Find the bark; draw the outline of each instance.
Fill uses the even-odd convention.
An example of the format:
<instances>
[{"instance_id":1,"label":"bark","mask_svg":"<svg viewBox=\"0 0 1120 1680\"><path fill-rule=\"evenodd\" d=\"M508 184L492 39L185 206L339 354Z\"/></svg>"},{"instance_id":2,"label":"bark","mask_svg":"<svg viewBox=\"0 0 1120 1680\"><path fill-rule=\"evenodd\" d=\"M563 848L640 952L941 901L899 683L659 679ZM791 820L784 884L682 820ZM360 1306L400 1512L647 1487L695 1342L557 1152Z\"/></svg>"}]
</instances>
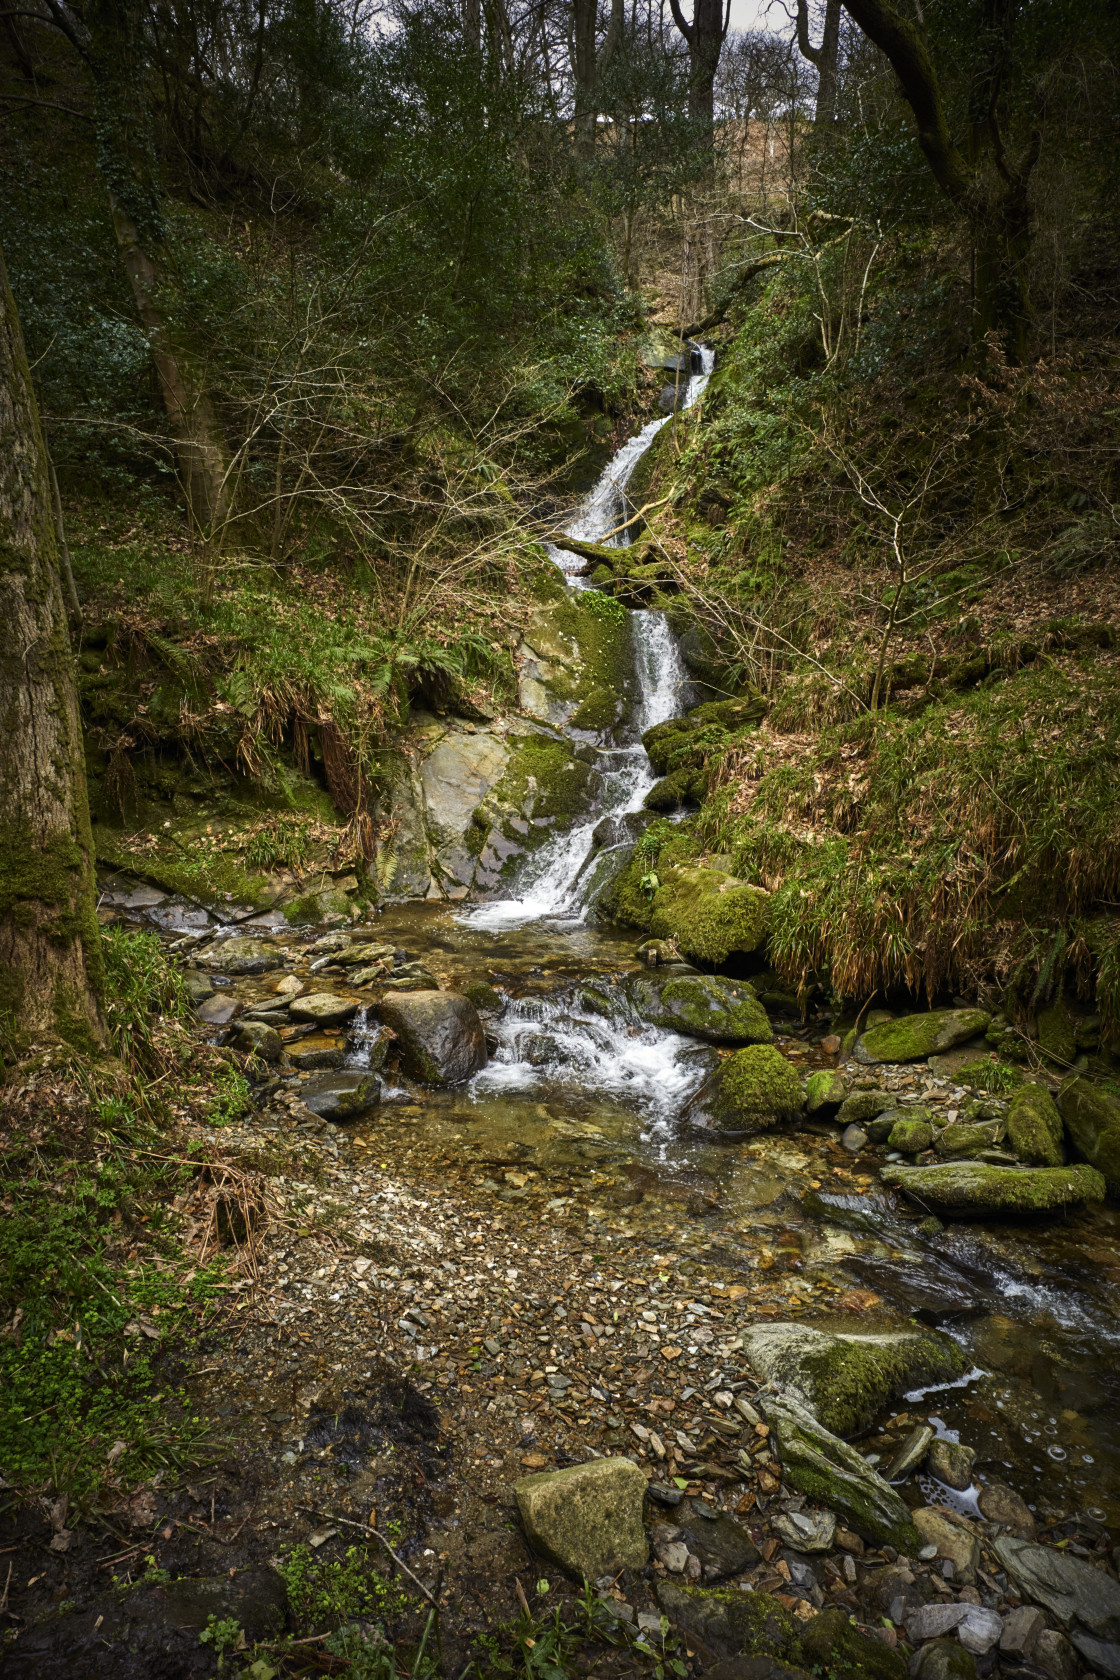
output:
<instances>
[{"instance_id":1,"label":"bark","mask_svg":"<svg viewBox=\"0 0 1120 1680\"><path fill-rule=\"evenodd\" d=\"M174 346L158 297L161 278L159 266L144 245L135 222L116 201L112 206L114 230L140 318L149 341L177 454L180 474L193 528L204 541L219 539L230 514L230 457L215 413L191 359Z\"/></svg>"},{"instance_id":2,"label":"bark","mask_svg":"<svg viewBox=\"0 0 1120 1680\"><path fill-rule=\"evenodd\" d=\"M62 1040L88 1052L104 1044L105 1026L100 1004L104 977L74 661L68 635L47 454L16 308L0 255L0 624L0 970L0 1012L16 1040Z\"/></svg>"},{"instance_id":3,"label":"bark","mask_svg":"<svg viewBox=\"0 0 1120 1680\"><path fill-rule=\"evenodd\" d=\"M799 50L802 56L816 67L818 75L818 87L814 117L815 128L826 128L835 122L837 86L841 0L827 0L821 45L815 48L810 41L808 15L808 0L797 0L797 37Z\"/></svg>"},{"instance_id":4,"label":"bark","mask_svg":"<svg viewBox=\"0 0 1120 1680\"><path fill-rule=\"evenodd\" d=\"M622 39L624 24L624 0L611 0L610 20L601 46L596 47L597 0L572 0L571 15L572 60L575 85L574 129L577 156L589 161L594 155L599 109L600 83L615 55Z\"/></svg>"},{"instance_id":5,"label":"bark","mask_svg":"<svg viewBox=\"0 0 1120 1680\"><path fill-rule=\"evenodd\" d=\"M685 19L679 0L670 0L673 18L688 47L690 66L689 93L689 113L704 143L711 144L714 121L714 83L729 22L730 0L693 0L693 15L691 23Z\"/></svg>"}]
</instances>

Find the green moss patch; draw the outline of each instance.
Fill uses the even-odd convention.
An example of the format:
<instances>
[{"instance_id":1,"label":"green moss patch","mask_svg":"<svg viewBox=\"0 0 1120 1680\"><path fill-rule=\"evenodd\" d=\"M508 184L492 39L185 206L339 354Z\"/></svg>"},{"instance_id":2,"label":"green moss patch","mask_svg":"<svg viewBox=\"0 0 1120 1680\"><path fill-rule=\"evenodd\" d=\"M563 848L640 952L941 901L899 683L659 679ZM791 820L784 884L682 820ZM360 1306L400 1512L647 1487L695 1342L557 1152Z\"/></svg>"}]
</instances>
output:
<instances>
[{"instance_id":1,"label":"green moss patch","mask_svg":"<svg viewBox=\"0 0 1120 1680\"><path fill-rule=\"evenodd\" d=\"M804 1100L800 1077L791 1063L776 1049L769 1045L758 1044L738 1051L721 1064L710 1082L710 1103L713 1120L722 1129L755 1132L767 1129L798 1111Z\"/></svg>"},{"instance_id":2,"label":"green moss patch","mask_svg":"<svg viewBox=\"0 0 1120 1680\"><path fill-rule=\"evenodd\" d=\"M695 866L670 869L660 876L652 900L649 930L655 937L673 939L684 956L716 964L725 962L732 953L752 953L764 942L769 926L769 894L716 870Z\"/></svg>"}]
</instances>

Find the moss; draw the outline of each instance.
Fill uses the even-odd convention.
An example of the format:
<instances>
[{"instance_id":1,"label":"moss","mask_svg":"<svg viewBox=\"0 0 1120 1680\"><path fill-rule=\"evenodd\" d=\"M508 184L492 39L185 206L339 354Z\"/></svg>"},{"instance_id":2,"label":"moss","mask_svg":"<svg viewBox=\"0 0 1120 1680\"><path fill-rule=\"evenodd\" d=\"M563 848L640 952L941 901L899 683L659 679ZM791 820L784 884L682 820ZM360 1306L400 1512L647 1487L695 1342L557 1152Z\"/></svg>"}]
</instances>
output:
<instances>
[{"instance_id":1,"label":"moss","mask_svg":"<svg viewBox=\"0 0 1120 1680\"><path fill-rule=\"evenodd\" d=\"M513 748L505 771L487 798L486 805L512 810L523 818L554 821L574 818L585 813L590 803L590 768L574 756L568 741L535 733L519 741ZM523 844L527 837L520 835Z\"/></svg>"},{"instance_id":2,"label":"moss","mask_svg":"<svg viewBox=\"0 0 1120 1680\"><path fill-rule=\"evenodd\" d=\"M937 1152L945 1158L960 1160L974 1158L983 1150L994 1148L999 1142L1002 1128L998 1122L975 1124L951 1124L943 1128L937 1138Z\"/></svg>"},{"instance_id":3,"label":"moss","mask_svg":"<svg viewBox=\"0 0 1120 1680\"><path fill-rule=\"evenodd\" d=\"M628 984L628 994L642 1019L656 1025L718 1043L771 1043L773 1031L766 1013L748 984L703 976L673 978L666 981L638 976Z\"/></svg>"},{"instance_id":4,"label":"moss","mask_svg":"<svg viewBox=\"0 0 1120 1680\"><path fill-rule=\"evenodd\" d=\"M1036 1213L1086 1202L1102 1202L1106 1191L1105 1177L1091 1166L1080 1164L1068 1167L1023 1169L995 1166L969 1161L924 1167L887 1166L880 1174L884 1182L901 1190L924 1206L930 1205L947 1211L970 1212ZM1115 1138L1120 1146L1120 1131Z\"/></svg>"},{"instance_id":5,"label":"moss","mask_svg":"<svg viewBox=\"0 0 1120 1680\"><path fill-rule=\"evenodd\" d=\"M462 988L462 993L480 1012L499 1013L504 1007L504 1000L501 993L485 982L478 981L469 983Z\"/></svg>"},{"instance_id":6,"label":"moss","mask_svg":"<svg viewBox=\"0 0 1120 1680\"><path fill-rule=\"evenodd\" d=\"M593 689L578 707L569 720L570 727L584 731L601 732L611 729L618 722L622 708L618 694L612 688L600 687Z\"/></svg>"},{"instance_id":7,"label":"moss","mask_svg":"<svg viewBox=\"0 0 1120 1680\"><path fill-rule=\"evenodd\" d=\"M976 1009L954 1009L935 1011L902 1017L872 1027L863 1033L856 1048L857 1060L896 1063L921 1059L944 1052L987 1030L991 1019L989 1013Z\"/></svg>"},{"instance_id":8,"label":"moss","mask_svg":"<svg viewBox=\"0 0 1120 1680\"><path fill-rule=\"evenodd\" d=\"M937 1332L912 1330L879 1334L835 1334L798 1323L761 1326L749 1333L745 1351L756 1372L769 1382L800 1389L822 1427L838 1436L847 1436L867 1427L891 1400L913 1387L956 1379L967 1367L967 1360L953 1341Z\"/></svg>"},{"instance_id":9,"label":"moss","mask_svg":"<svg viewBox=\"0 0 1120 1680\"><path fill-rule=\"evenodd\" d=\"M717 1125L730 1130L761 1131L797 1112L804 1101L801 1080L795 1068L778 1050L768 1045L753 1045L734 1054L723 1062L712 1078L712 1113Z\"/></svg>"},{"instance_id":10,"label":"moss","mask_svg":"<svg viewBox=\"0 0 1120 1680\"><path fill-rule=\"evenodd\" d=\"M291 926L315 925L330 915L335 914L346 916L350 913L351 903L346 894L334 889L304 895L288 901L283 908L285 918Z\"/></svg>"},{"instance_id":11,"label":"moss","mask_svg":"<svg viewBox=\"0 0 1120 1680\"><path fill-rule=\"evenodd\" d=\"M860 1632L851 1625L847 1613L838 1607L823 1610L802 1626L798 1640L800 1664L813 1672L826 1672L836 1680L859 1677L869 1680L907 1680L908 1669L906 1660L900 1652Z\"/></svg>"},{"instance_id":12,"label":"moss","mask_svg":"<svg viewBox=\"0 0 1120 1680\"><path fill-rule=\"evenodd\" d=\"M889 1148L910 1154L917 1154L929 1148L933 1140L933 1130L929 1124L913 1118L908 1117L896 1121L889 1134L887 1141Z\"/></svg>"},{"instance_id":13,"label":"moss","mask_svg":"<svg viewBox=\"0 0 1120 1680\"><path fill-rule=\"evenodd\" d=\"M848 1084L846 1077L836 1069L821 1069L810 1075L805 1085L805 1108L807 1113L812 1114L827 1108L839 1107L847 1097Z\"/></svg>"},{"instance_id":14,"label":"moss","mask_svg":"<svg viewBox=\"0 0 1120 1680\"><path fill-rule=\"evenodd\" d=\"M705 773L682 767L659 780L648 793L643 802L645 809L661 812L673 812L688 804L700 804L707 790L707 779Z\"/></svg>"},{"instance_id":15,"label":"moss","mask_svg":"<svg viewBox=\"0 0 1120 1680\"><path fill-rule=\"evenodd\" d=\"M588 702L601 713L603 702L592 697L611 695L617 717L628 715L633 663L629 616L620 603L600 591L568 591L545 608L538 610L526 631L526 642L546 660L547 670L539 679L548 696L550 716L553 704L565 708L553 721L574 715Z\"/></svg>"},{"instance_id":16,"label":"moss","mask_svg":"<svg viewBox=\"0 0 1120 1680\"><path fill-rule=\"evenodd\" d=\"M743 1593L737 1589L706 1589L688 1586L682 1582L661 1580L657 1584L658 1601L671 1623L719 1657L789 1656L797 1643L798 1625L788 1611L766 1592Z\"/></svg>"},{"instance_id":17,"label":"moss","mask_svg":"<svg viewBox=\"0 0 1120 1680\"><path fill-rule=\"evenodd\" d=\"M1044 1055L1064 1068L1068 1068L1076 1059L1077 1051L1075 1026L1063 1001L1060 1000L1038 1015L1037 1022L1039 1048Z\"/></svg>"},{"instance_id":18,"label":"moss","mask_svg":"<svg viewBox=\"0 0 1120 1680\"><path fill-rule=\"evenodd\" d=\"M1058 1095L1057 1104L1068 1135L1076 1150L1103 1175L1111 1195L1120 1197L1120 1098L1109 1094L1082 1078L1076 1078L1063 1085Z\"/></svg>"},{"instance_id":19,"label":"moss","mask_svg":"<svg viewBox=\"0 0 1120 1680\"><path fill-rule=\"evenodd\" d=\"M674 939L684 956L712 963L723 963L733 953L751 953L763 943L769 927L770 895L718 871L695 866L667 870L654 895L650 930L655 937Z\"/></svg>"},{"instance_id":20,"label":"moss","mask_svg":"<svg viewBox=\"0 0 1120 1680\"><path fill-rule=\"evenodd\" d=\"M915 1556L921 1542L911 1516L898 1494L875 1474L855 1448L836 1437L803 1408L785 1396L766 1401L764 1408L778 1445L785 1480L814 1501L837 1512L860 1536L877 1544L889 1543L905 1554Z\"/></svg>"},{"instance_id":21,"label":"moss","mask_svg":"<svg viewBox=\"0 0 1120 1680\"><path fill-rule=\"evenodd\" d=\"M896 1100L892 1095L879 1091L857 1091L846 1097L842 1103L836 1117L837 1124L845 1127L851 1123L862 1124L893 1108Z\"/></svg>"},{"instance_id":22,"label":"moss","mask_svg":"<svg viewBox=\"0 0 1120 1680\"><path fill-rule=\"evenodd\" d=\"M179 894L205 904L262 906L268 901L265 886L260 877L250 875L236 856L228 853L196 850L194 856L184 855L196 837L189 831L182 831L178 849L174 852L164 849L151 853L134 853L99 827L96 839L98 861L111 867L125 870L141 879L170 893Z\"/></svg>"}]
</instances>

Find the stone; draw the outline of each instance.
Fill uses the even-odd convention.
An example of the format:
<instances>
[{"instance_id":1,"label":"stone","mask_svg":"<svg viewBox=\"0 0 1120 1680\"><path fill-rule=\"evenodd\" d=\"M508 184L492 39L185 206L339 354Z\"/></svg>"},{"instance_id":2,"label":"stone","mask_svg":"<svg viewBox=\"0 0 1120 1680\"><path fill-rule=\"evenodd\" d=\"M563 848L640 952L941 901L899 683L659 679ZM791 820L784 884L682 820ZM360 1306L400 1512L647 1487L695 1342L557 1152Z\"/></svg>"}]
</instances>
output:
<instances>
[{"instance_id":1,"label":"stone","mask_svg":"<svg viewBox=\"0 0 1120 1680\"><path fill-rule=\"evenodd\" d=\"M888 1147L904 1153L917 1154L929 1148L933 1140L933 1130L929 1124L915 1118L903 1116L895 1121L887 1138Z\"/></svg>"},{"instance_id":2,"label":"stone","mask_svg":"<svg viewBox=\"0 0 1120 1680\"><path fill-rule=\"evenodd\" d=\"M1011 1537L1001 1536L994 1541L993 1548L1001 1563L1024 1595L1048 1608L1067 1629L1076 1623L1100 1640L1110 1642L1120 1641L1120 1584L1113 1577L1084 1560L1054 1549Z\"/></svg>"},{"instance_id":3,"label":"stone","mask_svg":"<svg viewBox=\"0 0 1120 1680\"><path fill-rule=\"evenodd\" d=\"M824 1188L814 1189L810 1187L803 1195L802 1204L807 1214L844 1228L873 1235L886 1235L897 1229L897 1215L890 1200L886 1197L849 1194Z\"/></svg>"},{"instance_id":4,"label":"stone","mask_svg":"<svg viewBox=\"0 0 1120 1680\"><path fill-rule=\"evenodd\" d=\"M957 1629L958 1638L962 1646L974 1655L984 1656L998 1644L1003 1631L1003 1621L996 1612L983 1606L970 1604L965 1606L966 1613Z\"/></svg>"},{"instance_id":5,"label":"stone","mask_svg":"<svg viewBox=\"0 0 1120 1680\"><path fill-rule=\"evenodd\" d=\"M1031 1664L1053 1680L1076 1680L1079 1670L1079 1665L1069 1640L1058 1630L1046 1628L1037 1638Z\"/></svg>"},{"instance_id":6,"label":"stone","mask_svg":"<svg viewBox=\"0 0 1120 1680\"><path fill-rule=\"evenodd\" d=\"M419 774L408 752L382 749L378 754L379 810L380 821L375 862L376 885L380 894L391 899L425 897L431 886L431 852L424 818L424 796Z\"/></svg>"},{"instance_id":7,"label":"stone","mask_svg":"<svg viewBox=\"0 0 1120 1680\"><path fill-rule=\"evenodd\" d=\"M1120 1680L1120 1643L1100 1641L1092 1636L1075 1629L1070 1636L1073 1645L1085 1659L1096 1674L1110 1680Z\"/></svg>"},{"instance_id":8,"label":"stone","mask_svg":"<svg viewBox=\"0 0 1120 1680\"><path fill-rule=\"evenodd\" d=\"M182 978L185 990L189 1000L195 1007L214 994L215 989L209 977L198 970L188 969L183 972Z\"/></svg>"},{"instance_id":9,"label":"stone","mask_svg":"<svg viewBox=\"0 0 1120 1680\"><path fill-rule=\"evenodd\" d=\"M291 1002L289 1009L290 1017L295 1021L313 1022L323 1026L341 1023L351 1018L358 1011L359 1005L356 1000L343 998L331 993L321 992L298 997Z\"/></svg>"},{"instance_id":10,"label":"stone","mask_svg":"<svg viewBox=\"0 0 1120 1680\"><path fill-rule=\"evenodd\" d=\"M974 1657L955 1640L947 1641L943 1640L924 1645L916 1655L911 1671L911 1680L976 1680L977 1671Z\"/></svg>"},{"instance_id":11,"label":"stone","mask_svg":"<svg viewBox=\"0 0 1120 1680\"><path fill-rule=\"evenodd\" d=\"M801 1080L795 1068L778 1050L768 1045L753 1045L734 1053L722 1061L694 1098L689 1111L693 1118L704 1118L719 1131L749 1135L766 1130L799 1111L803 1098Z\"/></svg>"},{"instance_id":12,"label":"stone","mask_svg":"<svg viewBox=\"0 0 1120 1680\"><path fill-rule=\"evenodd\" d=\"M772 1519L771 1526L774 1533L790 1548L805 1553L818 1553L830 1551L835 1543L837 1524L835 1514L827 1510L814 1510L798 1512L780 1513Z\"/></svg>"},{"instance_id":13,"label":"stone","mask_svg":"<svg viewBox=\"0 0 1120 1680\"><path fill-rule=\"evenodd\" d=\"M250 937L235 936L214 947L212 958L226 974L258 974L281 966L284 959L276 948Z\"/></svg>"},{"instance_id":14,"label":"stone","mask_svg":"<svg viewBox=\"0 0 1120 1680\"><path fill-rule=\"evenodd\" d=\"M290 1053L291 1064L300 1071L307 1072L332 1069L341 1069L344 1065L346 1051L341 1043L327 1041L316 1035L312 1038L299 1043Z\"/></svg>"},{"instance_id":15,"label":"stone","mask_svg":"<svg viewBox=\"0 0 1120 1680\"><path fill-rule=\"evenodd\" d=\"M848 1095L848 1081L845 1075L835 1069L821 1069L811 1074L806 1081L804 1106L807 1114L814 1114L826 1109L839 1107Z\"/></svg>"},{"instance_id":16,"label":"stone","mask_svg":"<svg viewBox=\"0 0 1120 1680\"><path fill-rule=\"evenodd\" d=\"M846 1127L841 1137L841 1144L843 1148L853 1155L857 1154L866 1147L869 1141L868 1133L858 1125L853 1123Z\"/></svg>"},{"instance_id":17,"label":"stone","mask_svg":"<svg viewBox=\"0 0 1120 1680\"><path fill-rule=\"evenodd\" d=\"M363 1070L343 1070L338 1072L328 1071L314 1074L300 1085L300 1095L308 1108L323 1119L339 1122L357 1119L378 1105L381 1094L380 1082L376 1075Z\"/></svg>"},{"instance_id":18,"label":"stone","mask_svg":"<svg viewBox=\"0 0 1120 1680\"><path fill-rule=\"evenodd\" d=\"M852 1057L863 1064L898 1063L926 1059L930 1056L946 1051L987 1030L991 1017L987 1012L976 1009L949 1009L901 1017L869 1028L858 1038Z\"/></svg>"},{"instance_id":19,"label":"stone","mask_svg":"<svg viewBox=\"0 0 1120 1680\"><path fill-rule=\"evenodd\" d=\"M801 1625L797 1648L801 1664L816 1675L826 1671L837 1680L907 1680L907 1664L902 1654L881 1640L860 1632L851 1625L847 1611L834 1607L823 1610Z\"/></svg>"},{"instance_id":20,"label":"stone","mask_svg":"<svg viewBox=\"0 0 1120 1680\"><path fill-rule=\"evenodd\" d=\"M641 1569L647 1564L649 1551L642 1519L646 1478L630 1458L613 1457L522 1477L512 1486L528 1541L574 1577L592 1580L621 1569Z\"/></svg>"},{"instance_id":21,"label":"stone","mask_svg":"<svg viewBox=\"0 0 1120 1680\"><path fill-rule=\"evenodd\" d=\"M1035 1520L1028 1507L1019 1494L1005 1484L994 1482L982 1486L978 1496L978 1507L983 1517L989 1522L1008 1528L1014 1538L1034 1541L1036 1531Z\"/></svg>"},{"instance_id":22,"label":"stone","mask_svg":"<svg viewBox=\"0 0 1120 1680\"><path fill-rule=\"evenodd\" d=\"M279 1062L283 1049L283 1044L279 1033L275 1027L256 1021L245 1021L238 1023L231 1041L234 1048L269 1062Z\"/></svg>"},{"instance_id":23,"label":"stone","mask_svg":"<svg viewBox=\"0 0 1120 1680\"><path fill-rule=\"evenodd\" d=\"M646 1491L649 1497L657 1503L667 1508L675 1508L681 1505L685 1497L683 1490L672 1484L661 1482L650 1482L647 1486Z\"/></svg>"},{"instance_id":24,"label":"stone","mask_svg":"<svg viewBox=\"0 0 1120 1680\"><path fill-rule=\"evenodd\" d=\"M926 1459L926 1468L929 1473L946 1485L958 1491L963 1491L972 1486L972 1472L976 1457L975 1451L964 1444L936 1438L931 1444Z\"/></svg>"},{"instance_id":25,"label":"stone","mask_svg":"<svg viewBox=\"0 0 1120 1680\"><path fill-rule=\"evenodd\" d=\"M883 1113L895 1108L896 1100L893 1095L879 1091L854 1091L844 1099L835 1118L837 1124L843 1127L853 1123L862 1125Z\"/></svg>"},{"instance_id":26,"label":"stone","mask_svg":"<svg viewBox=\"0 0 1120 1680\"><path fill-rule=\"evenodd\" d=\"M636 958L650 968L655 968L675 961L677 956L675 948L670 941L650 939L643 942L635 951Z\"/></svg>"},{"instance_id":27,"label":"stone","mask_svg":"<svg viewBox=\"0 0 1120 1680\"><path fill-rule=\"evenodd\" d=\"M1038 1212L1105 1199L1105 1179L1090 1166L1079 1164L1061 1168L1020 1168L967 1161L926 1166L887 1166L881 1170L880 1178L924 1206L959 1212L989 1211L1012 1213Z\"/></svg>"},{"instance_id":28,"label":"stone","mask_svg":"<svg viewBox=\"0 0 1120 1680\"><path fill-rule=\"evenodd\" d=\"M1008 1143L1026 1164L1051 1167L1062 1166L1065 1158L1062 1120L1054 1100L1045 1088L1035 1083L1026 1083L1017 1090L1011 1100L1006 1122Z\"/></svg>"},{"instance_id":29,"label":"stone","mask_svg":"<svg viewBox=\"0 0 1120 1680\"><path fill-rule=\"evenodd\" d=\"M724 964L733 953L750 954L764 943L770 924L770 896L765 891L715 869L682 866L665 870L651 901L649 930L654 937L673 940L684 957L705 962Z\"/></svg>"},{"instance_id":30,"label":"stone","mask_svg":"<svg viewBox=\"0 0 1120 1680\"><path fill-rule=\"evenodd\" d=\"M998 1121L978 1124L955 1123L945 1126L937 1135L935 1145L938 1154L945 1158L954 1160L975 1159L982 1150L995 1148L1003 1129Z\"/></svg>"},{"instance_id":31,"label":"stone","mask_svg":"<svg viewBox=\"0 0 1120 1680\"><path fill-rule=\"evenodd\" d=\"M380 1010L383 1022L396 1033L403 1065L410 1074L430 1084L445 1086L464 1082L486 1064L487 1056L484 1030L476 1008L467 998L457 993L427 990L398 994L384 998Z\"/></svg>"},{"instance_id":32,"label":"stone","mask_svg":"<svg viewBox=\"0 0 1120 1680\"><path fill-rule=\"evenodd\" d=\"M714 1043L731 1044L770 1044L774 1035L767 1014L748 982L696 974L660 977L634 976L627 985L627 994L640 1019L653 1025Z\"/></svg>"},{"instance_id":33,"label":"stone","mask_svg":"<svg viewBox=\"0 0 1120 1680\"><path fill-rule=\"evenodd\" d=\"M912 1519L923 1545L936 1546L936 1555L951 1562L954 1568L954 1579L963 1584L972 1584L980 1559L979 1541L968 1530L955 1523L943 1511L930 1507L923 1507L912 1512Z\"/></svg>"},{"instance_id":34,"label":"stone","mask_svg":"<svg viewBox=\"0 0 1120 1680\"><path fill-rule=\"evenodd\" d=\"M935 1433L931 1425L923 1424L915 1427L903 1441L882 1473L884 1480L892 1484L899 1482L907 1478L922 1460L935 1438Z\"/></svg>"},{"instance_id":35,"label":"stone","mask_svg":"<svg viewBox=\"0 0 1120 1680\"><path fill-rule=\"evenodd\" d=\"M956 1631L971 1607L963 1602L923 1604L906 1615L904 1624L907 1637L912 1643L917 1644L944 1637Z\"/></svg>"},{"instance_id":36,"label":"stone","mask_svg":"<svg viewBox=\"0 0 1120 1680\"><path fill-rule=\"evenodd\" d=\"M715 1582L754 1566L760 1561L760 1554L749 1533L735 1518L723 1512L714 1515L700 1514L694 1501L688 1511L680 1510L676 1517L681 1536L691 1553L699 1559L705 1584Z\"/></svg>"},{"instance_id":37,"label":"stone","mask_svg":"<svg viewBox=\"0 0 1120 1680\"><path fill-rule=\"evenodd\" d=\"M502 993L486 982L470 982L462 988L462 993L474 1006L479 1013L494 1016L500 1015L504 1010L506 1001Z\"/></svg>"},{"instance_id":38,"label":"stone","mask_svg":"<svg viewBox=\"0 0 1120 1680\"><path fill-rule=\"evenodd\" d=\"M757 1375L806 1407L829 1432L846 1436L868 1427L890 1399L918 1386L954 1380L965 1372L968 1363L954 1341L936 1332L916 1329L867 1334L830 1332L795 1321L754 1325L743 1332L743 1353Z\"/></svg>"},{"instance_id":39,"label":"stone","mask_svg":"<svg viewBox=\"0 0 1120 1680\"><path fill-rule=\"evenodd\" d=\"M224 1026L236 1016L241 1007L239 1000L230 994L214 992L197 1007L197 1014L204 1023L215 1026Z\"/></svg>"},{"instance_id":40,"label":"stone","mask_svg":"<svg viewBox=\"0 0 1120 1680\"><path fill-rule=\"evenodd\" d=\"M1001 1655L1022 1661L1029 1661L1040 1636L1046 1625L1044 1615L1034 1606L1023 1605L1008 1612L1003 1618L1003 1626L999 1642Z\"/></svg>"},{"instance_id":41,"label":"stone","mask_svg":"<svg viewBox=\"0 0 1120 1680\"><path fill-rule=\"evenodd\" d=\"M793 1656L796 1649L797 1626L792 1615L768 1594L760 1592L712 1591L658 1578L654 1584L658 1604L670 1623L687 1637L689 1646L695 1644L718 1660L729 1662L747 1654Z\"/></svg>"},{"instance_id":42,"label":"stone","mask_svg":"<svg viewBox=\"0 0 1120 1680\"><path fill-rule=\"evenodd\" d=\"M483 730L468 732L452 729L439 740L421 765L420 776L429 841L437 852L461 842L471 825L474 812L487 794L500 782L510 758L510 748L505 739Z\"/></svg>"},{"instance_id":43,"label":"stone","mask_svg":"<svg viewBox=\"0 0 1120 1680\"><path fill-rule=\"evenodd\" d=\"M1057 1105L1070 1140L1077 1152L1102 1173L1112 1196L1120 1196L1120 1100L1095 1087L1086 1079L1079 1077L1064 1084L1058 1092Z\"/></svg>"},{"instance_id":44,"label":"stone","mask_svg":"<svg viewBox=\"0 0 1120 1680\"><path fill-rule=\"evenodd\" d=\"M1039 1012L1036 1021L1039 1047L1045 1057L1067 1070L1077 1057L1076 1029L1063 1000L1059 998L1056 1002Z\"/></svg>"},{"instance_id":45,"label":"stone","mask_svg":"<svg viewBox=\"0 0 1120 1680\"><path fill-rule=\"evenodd\" d=\"M808 1410L787 1395L762 1397L762 1409L771 1425L786 1480L805 1496L837 1512L861 1537L876 1544L886 1543L911 1556L916 1550L920 1540L905 1504L856 1450L825 1429Z\"/></svg>"}]
</instances>

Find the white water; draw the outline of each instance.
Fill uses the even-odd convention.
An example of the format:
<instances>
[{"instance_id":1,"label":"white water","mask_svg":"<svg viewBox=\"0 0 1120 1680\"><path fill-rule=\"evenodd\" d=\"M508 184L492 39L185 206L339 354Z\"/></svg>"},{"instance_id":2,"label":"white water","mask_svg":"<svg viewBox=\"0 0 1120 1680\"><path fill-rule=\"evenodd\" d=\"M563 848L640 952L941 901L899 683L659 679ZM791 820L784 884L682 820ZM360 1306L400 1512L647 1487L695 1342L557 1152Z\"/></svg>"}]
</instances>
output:
<instances>
[{"instance_id":1,"label":"white water","mask_svg":"<svg viewBox=\"0 0 1120 1680\"><path fill-rule=\"evenodd\" d=\"M519 898L489 902L465 912L465 919L478 926L499 930L550 917L582 918L581 886L583 874L593 852L593 832L603 817L638 811L655 780L640 738L649 728L681 713L681 692L688 677L664 613L637 610L629 614L639 696L634 726L637 739L632 745L602 753L599 766L603 779L603 798L593 817L558 836L526 864ZM576 538L619 546L617 538L609 536L625 518L626 489L637 462L672 416L650 422L616 453L566 532ZM713 351L702 348L702 371L690 377L682 407L690 407L704 391L714 364ZM582 558L567 550L549 544L550 555L569 577L586 564ZM587 587L580 578L572 577L574 587Z\"/></svg>"}]
</instances>

